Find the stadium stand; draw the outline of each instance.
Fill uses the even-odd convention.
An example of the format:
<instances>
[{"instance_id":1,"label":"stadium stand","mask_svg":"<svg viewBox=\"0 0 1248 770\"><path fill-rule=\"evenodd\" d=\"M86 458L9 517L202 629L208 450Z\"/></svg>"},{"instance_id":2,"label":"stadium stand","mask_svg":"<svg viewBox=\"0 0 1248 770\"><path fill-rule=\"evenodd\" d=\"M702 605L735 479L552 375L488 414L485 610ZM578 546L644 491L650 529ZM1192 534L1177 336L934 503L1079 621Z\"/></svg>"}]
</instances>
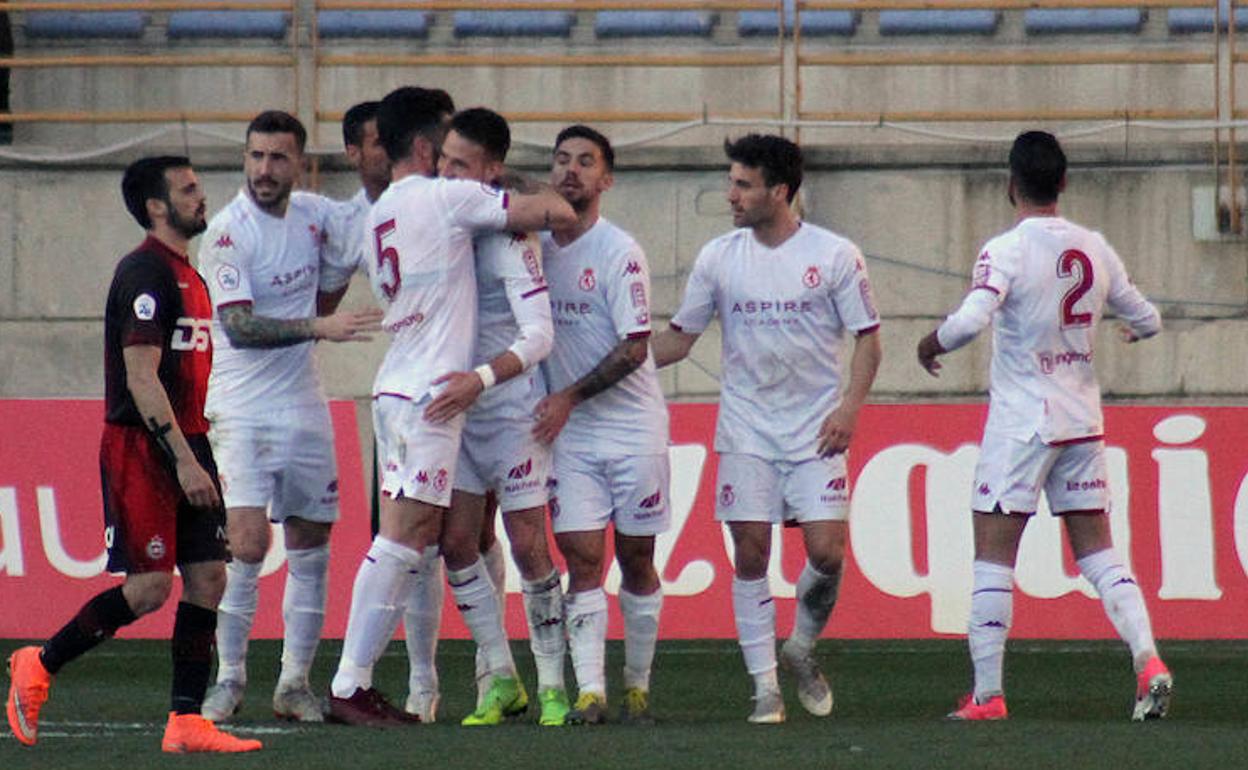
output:
<instances>
[{"instance_id":1,"label":"stadium stand","mask_svg":"<svg viewBox=\"0 0 1248 770\"><path fill-rule=\"evenodd\" d=\"M456 11L453 16L453 27L456 37L530 36L539 37L569 37L576 18L575 13L560 11Z\"/></svg>"},{"instance_id":2,"label":"stadium stand","mask_svg":"<svg viewBox=\"0 0 1248 770\"><path fill-rule=\"evenodd\" d=\"M594 29L599 38L685 36L710 37L717 18L716 13L693 11L601 11L596 14Z\"/></svg>"},{"instance_id":3,"label":"stadium stand","mask_svg":"<svg viewBox=\"0 0 1248 770\"><path fill-rule=\"evenodd\" d=\"M290 17L288 13L277 11L248 11L215 10L211 11L176 11L169 14L167 34L172 39L227 38L268 38L280 40L285 37Z\"/></svg>"},{"instance_id":4,"label":"stadium stand","mask_svg":"<svg viewBox=\"0 0 1248 770\"><path fill-rule=\"evenodd\" d=\"M349 11L343 10L327 10L317 12L317 33L323 38L379 38L384 37L425 39L429 34L430 14L422 11L398 10Z\"/></svg>"},{"instance_id":5,"label":"stadium stand","mask_svg":"<svg viewBox=\"0 0 1248 770\"><path fill-rule=\"evenodd\" d=\"M881 35L958 35L967 34L990 35L995 33L1001 21L1001 12L994 10L881 10L879 14L879 31Z\"/></svg>"},{"instance_id":6,"label":"stadium stand","mask_svg":"<svg viewBox=\"0 0 1248 770\"><path fill-rule=\"evenodd\" d=\"M1180 8L1170 9L1167 14L1167 22L1169 30L1172 34L1199 33L1213 32L1215 15L1214 8ZM1219 0L1218 17L1221 21L1220 28L1225 31L1228 27L1231 2L1227 0ZM1237 7L1235 26L1237 31L1248 28L1248 8Z\"/></svg>"},{"instance_id":7,"label":"stadium stand","mask_svg":"<svg viewBox=\"0 0 1248 770\"><path fill-rule=\"evenodd\" d=\"M142 37L149 23L149 14L138 11L78 12L35 11L25 14L25 34L30 39L74 39L97 38L134 39Z\"/></svg>"},{"instance_id":8,"label":"stadium stand","mask_svg":"<svg viewBox=\"0 0 1248 770\"><path fill-rule=\"evenodd\" d=\"M1139 33L1147 19L1146 11L1138 8L1038 9L1034 8L1024 11L1024 30L1031 35L1097 33Z\"/></svg>"},{"instance_id":9,"label":"stadium stand","mask_svg":"<svg viewBox=\"0 0 1248 770\"><path fill-rule=\"evenodd\" d=\"M851 36L856 32L860 17L857 12L845 10L815 10L801 13L801 33L803 37ZM738 34L744 37L769 36L777 36L779 32L779 24L778 13L770 11L741 11L738 15ZM784 0L784 21L786 34L791 35L795 25L796 10L794 0Z\"/></svg>"}]
</instances>

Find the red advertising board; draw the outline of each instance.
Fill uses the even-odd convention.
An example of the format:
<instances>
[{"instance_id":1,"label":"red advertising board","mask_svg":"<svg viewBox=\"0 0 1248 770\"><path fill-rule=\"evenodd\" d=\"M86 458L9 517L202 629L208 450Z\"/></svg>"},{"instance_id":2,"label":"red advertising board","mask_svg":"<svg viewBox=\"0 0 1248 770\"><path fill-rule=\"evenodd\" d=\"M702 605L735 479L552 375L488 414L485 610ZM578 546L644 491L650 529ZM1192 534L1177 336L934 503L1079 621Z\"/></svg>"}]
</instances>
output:
<instances>
[{"instance_id":1,"label":"red advertising board","mask_svg":"<svg viewBox=\"0 0 1248 770\"><path fill-rule=\"evenodd\" d=\"M1248 638L1248 407L1115 406L1105 409L1114 536L1137 576L1151 610L1157 635L1166 638ZM851 553L828 636L864 638L927 637L962 633L969 605L972 550L968 500L984 405L871 405L862 414L849 458L854 498L851 520ZM0 638L42 638L54 632L85 600L117 580L103 573L103 548L97 450L102 414L101 401L0 401ZM658 540L656 555L666 595L660 633L666 638L732 638L730 545L713 517L715 493L714 404L674 404L672 409L672 529ZM1013 636L1040 638L1103 638L1114 636L1090 587L1077 573L1056 521L1041 511L1025 534L1018 567ZM343 518L335 529L325 636L338 638L344 632L353 576L368 543L368 500L353 404L337 401L332 408L338 443ZM782 637L792 622L794 584L804 561L797 531L777 532L770 575ZM280 637L280 598L285 569L279 544L266 561L255 631L258 637ZM169 608L122 631L122 637L164 637L172 626ZM508 573L508 627L513 636L525 635L515 570ZM465 630L449 602L442 627L447 637L464 638ZM618 571L606 575L609 594L618 588ZM612 637L622 630L612 601Z\"/></svg>"}]
</instances>

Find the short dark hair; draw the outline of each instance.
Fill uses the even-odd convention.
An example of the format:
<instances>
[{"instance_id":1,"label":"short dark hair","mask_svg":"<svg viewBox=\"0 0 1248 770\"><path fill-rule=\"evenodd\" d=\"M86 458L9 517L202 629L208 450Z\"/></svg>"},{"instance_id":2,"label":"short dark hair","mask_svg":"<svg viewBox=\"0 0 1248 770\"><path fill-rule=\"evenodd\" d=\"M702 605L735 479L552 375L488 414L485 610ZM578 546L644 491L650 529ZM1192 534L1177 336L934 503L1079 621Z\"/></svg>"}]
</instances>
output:
<instances>
[{"instance_id":1,"label":"short dark hair","mask_svg":"<svg viewBox=\"0 0 1248 770\"><path fill-rule=\"evenodd\" d=\"M298 118L286 112L278 110L267 110L256 116L248 125L245 136L247 140L252 133L272 134L279 133L289 133L294 135L297 147L301 154L304 150L306 145L307 135L306 129Z\"/></svg>"},{"instance_id":2,"label":"short dark hair","mask_svg":"<svg viewBox=\"0 0 1248 770\"><path fill-rule=\"evenodd\" d=\"M380 105L380 101L365 101L352 106L345 114L342 121L342 132L344 145L359 147L363 141L364 125L371 120L375 120Z\"/></svg>"},{"instance_id":3,"label":"short dark hair","mask_svg":"<svg viewBox=\"0 0 1248 770\"><path fill-rule=\"evenodd\" d=\"M567 127L560 131L555 140L555 150L565 141L574 138L581 138L586 139L593 143L599 148L608 171L614 171L615 154L611 144L607 137L600 132L588 126L581 124L576 124Z\"/></svg>"},{"instance_id":4,"label":"short dark hair","mask_svg":"<svg viewBox=\"0 0 1248 770\"><path fill-rule=\"evenodd\" d=\"M1057 139L1052 134L1041 131L1029 131L1021 134L1016 138L1009 155L1009 166L1019 194L1029 202L1040 205L1051 204L1057 200L1066 170L1066 157Z\"/></svg>"},{"instance_id":5,"label":"short dark hair","mask_svg":"<svg viewBox=\"0 0 1248 770\"><path fill-rule=\"evenodd\" d=\"M418 136L423 136L433 142L439 141L444 115L454 113L454 102L445 90L406 86L394 90L384 97L377 112L377 127L379 139L392 163L406 158L411 150L412 141Z\"/></svg>"},{"instance_id":6,"label":"short dark hair","mask_svg":"<svg viewBox=\"0 0 1248 770\"><path fill-rule=\"evenodd\" d=\"M153 224L147 210L146 203L150 198L169 203L169 185L165 175L167 170L192 167L190 160L183 156L153 156L141 158L130 164L124 171L121 184L122 195L127 209L141 227L145 230L150 230Z\"/></svg>"},{"instance_id":7,"label":"short dark hair","mask_svg":"<svg viewBox=\"0 0 1248 770\"><path fill-rule=\"evenodd\" d=\"M450 128L465 138L483 147L490 159L501 162L505 161L511 143L510 130L506 119L498 113L486 108L478 107L464 110L455 114L451 121Z\"/></svg>"},{"instance_id":8,"label":"short dark hair","mask_svg":"<svg viewBox=\"0 0 1248 770\"><path fill-rule=\"evenodd\" d=\"M780 184L788 185L787 201L792 202L801 186L803 175L803 155L799 146L786 138L776 135L762 135L751 133L734 140L724 139L724 150L729 160L750 168L761 169L765 184L770 187Z\"/></svg>"}]
</instances>

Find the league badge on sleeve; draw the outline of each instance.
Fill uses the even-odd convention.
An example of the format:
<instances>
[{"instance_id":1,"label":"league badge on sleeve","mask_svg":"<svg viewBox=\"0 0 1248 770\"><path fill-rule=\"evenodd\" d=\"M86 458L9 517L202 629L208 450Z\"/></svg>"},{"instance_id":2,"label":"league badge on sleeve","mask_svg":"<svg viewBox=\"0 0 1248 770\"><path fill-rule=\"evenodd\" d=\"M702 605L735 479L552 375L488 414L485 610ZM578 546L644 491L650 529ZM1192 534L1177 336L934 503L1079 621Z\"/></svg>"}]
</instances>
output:
<instances>
[{"instance_id":1,"label":"league badge on sleeve","mask_svg":"<svg viewBox=\"0 0 1248 770\"><path fill-rule=\"evenodd\" d=\"M134 301L133 306L134 314L139 320L146 321L152 320L155 316L157 304L155 299L151 294L143 293L138 296Z\"/></svg>"},{"instance_id":2,"label":"league badge on sleeve","mask_svg":"<svg viewBox=\"0 0 1248 770\"><path fill-rule=\"evenodd\" d=\"M240 284L240 274L238 268L233 265L228 263L224 263L218 269L216 275L217 282L221 289L228 291L233 291L238 289Z\"/></svg>"}]
</instances>

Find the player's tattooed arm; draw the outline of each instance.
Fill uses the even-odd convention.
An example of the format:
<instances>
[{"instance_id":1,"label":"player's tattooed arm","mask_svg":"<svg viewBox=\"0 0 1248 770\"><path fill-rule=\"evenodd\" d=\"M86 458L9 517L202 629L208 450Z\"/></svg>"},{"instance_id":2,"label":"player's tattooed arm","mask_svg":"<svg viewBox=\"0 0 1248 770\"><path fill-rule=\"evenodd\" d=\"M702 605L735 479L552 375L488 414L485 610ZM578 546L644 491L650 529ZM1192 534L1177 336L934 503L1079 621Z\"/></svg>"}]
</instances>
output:
<instances>
[{"instance_id":1,"label":"player's tattooed arm","mask_svg":"<svg viewBox=\"0 0 1248 770\"><path fill-rule=\"evenodd\" d=\"M250 304L241 303L218 308L219 316L223 327L232 345L239 348L273 348L294 345L316 339L314 332L313 319L278 319L255 315Z\"/></svg>"},{"instance_id":2,"label":"player's tattooed arm","mask_svg":"<svg viewBox=\"0 0 1248 770\"><path fill-rule=\"evenodd\" d=\"M370 334L381 330L383 312L377 309L357 311L339 311L330 315L299 319L277 319L253 314L251 304L241 304L219 307L218 312L223 326L232 344L240 348L273 348L289 346L309 341L326 340L333 342L365 342L371 340Z\"/></svg>"},{"instance_id":3,"label":"player's tattooed arm","mask_svg":"<svg viewBox=\"0 0 1248 770\"><path fill-rule=\"evenodd\" d=\"M623 340L588 373L575 383L571 389L580 403L608 389L629 375L644 363L648 352L648 337L640 336Z\"/></svg>"}]
</instances>

